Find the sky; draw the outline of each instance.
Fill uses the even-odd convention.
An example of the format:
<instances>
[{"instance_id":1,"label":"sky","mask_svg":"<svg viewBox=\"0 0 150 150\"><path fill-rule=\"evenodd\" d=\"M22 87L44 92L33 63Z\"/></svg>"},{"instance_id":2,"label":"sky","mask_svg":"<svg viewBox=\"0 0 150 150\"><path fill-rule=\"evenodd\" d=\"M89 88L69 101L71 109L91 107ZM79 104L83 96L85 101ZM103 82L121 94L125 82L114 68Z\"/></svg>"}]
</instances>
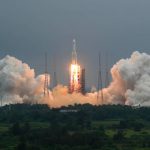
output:
<instances>
[{"instance_id":1,"label":"sky","mask_svg":"<svg viewBox=\"0 0 150 150\"><path fill-rule=\"evenodd\" d=\"M106 63L109 69L120 59L129 57L133 51L137 51L150 53L150 16L149 18L150 10L149 8L150 4L150 0L27 0L23 1L19 0L0 0L0 58L2 58L8 54L16 57L24 62L28 63L31 67L35 69L36 75L40 74L44 72L44 53L47 52L48 62L48 70L52 75L55 65L58 81L63 84L68 85L68 78L69 64L71 59L72 43L73 38L75 38L77 43L77 49L78 59L82 67L85 67L86 73L86 86L90 87L97 85L98 61L98 53L101 52L101 65L104 82L105 78Z\"/></svg>"}]
</instances>

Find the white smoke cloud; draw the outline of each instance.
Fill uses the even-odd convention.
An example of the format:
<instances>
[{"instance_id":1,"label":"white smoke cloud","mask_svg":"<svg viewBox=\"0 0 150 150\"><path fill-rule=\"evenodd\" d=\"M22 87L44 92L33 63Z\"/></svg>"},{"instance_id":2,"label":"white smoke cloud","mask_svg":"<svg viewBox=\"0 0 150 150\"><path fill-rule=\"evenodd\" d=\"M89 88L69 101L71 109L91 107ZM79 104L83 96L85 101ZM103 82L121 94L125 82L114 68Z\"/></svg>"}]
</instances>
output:
<instances>
[{"instance_id":1,"label":"white smoke cloud","mask_svg":"<svg viewBox=\"0 0 150 150\"><path fill-rule=\"evenodd\" d=\"M15 58L10 56L6 56L6 57L0 60L0 99L2 100L3 104L14 103L16 103L21 102L19 103L27 102L31 101L31 98L33 103L34 102L38 101L41 96L42 96L43 90L44 76L42 75L35 77L35 74L33 69L32 69L26 64L19 60Z\"/></svg>"},{"instance_id":2,"label":"white smoke cloud","mask_svg":"<svg viewBox=\"0 0 150 150\"><path fill-rule=\"evenodd\" d=\"M126 59L122 59L115 64L111 69L112 81L108 87L103 89L103 95L104 99L102 103L101 97L97 102L97 93L95 92L95 88L92 88L92 93L88 93L85 95L78 93L68 94L68 86L59 85L50 91L50 97L44 97L43 95L44 79L44 75L40 75L36 77L33 69L31 69L28 65L17 59L11 56L7 56L0 60L0 98L3 102L3 104L14 103L45 103L53 107L57 107L71 105L79 103L81 104L88 103L95 105L99 102L99 104L118 104L137 105L150 106L150 55L144 53L134 52L131 57Z\"/></svg>"},{"instance_id":3,"label":"white smoke cloud","mask_svg":"<svg viewBox=\"0 0 150 150\"><path fill-rule=\"evenodd\" d=\"M104 89L103 88L105 103L115 103L131 105L139 105L150 106L150 55L149 55L145 53L133 52L133 55L132 53L131 58L123 59L122 59L115 64L112 68L111 70L112 78L112 82L108 88Z\"/></svg>"},{"instance_id":4,"label":"white smoke cloud","mask_svg":"<svg viewBox=\"0 0 150 150\"><path fill-rule=\"evenodd\" d=\"M52 90L52 91L53 92L49 91L49 97L44 97L43 95L44 79L44 75L40 75L36 77L35 76L34 70L32 69L26 64L19 60L14 57L8 56L7 56L0 60L0 98L2 99L3 105L11 103L38 103L42 104L46 103L52 107L58 107L63 106L72 105L76 103L81 103L81 104L85 103L89 103L93 104L96 103L94 94L88 94L85 96L79 93L75 94L70 94L69 95L67 86L59 85Z\"/></svg>"}]
</instances>

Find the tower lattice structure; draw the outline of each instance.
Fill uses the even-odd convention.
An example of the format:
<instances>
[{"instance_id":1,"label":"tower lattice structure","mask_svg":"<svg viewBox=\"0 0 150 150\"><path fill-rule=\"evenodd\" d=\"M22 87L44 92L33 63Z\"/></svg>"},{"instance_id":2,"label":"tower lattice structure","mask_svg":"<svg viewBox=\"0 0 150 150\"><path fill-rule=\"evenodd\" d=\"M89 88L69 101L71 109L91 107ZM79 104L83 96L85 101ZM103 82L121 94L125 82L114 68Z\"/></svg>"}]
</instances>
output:
<instances>
[{"instance_id":1,"label":"tower lattice structure","mask_svg":"<svg viewBox=\"0 0 150 150\"><path fill-rule=\"evenodd\" d=\"M47 53L45 53L45 73L44 86L44 97L49 97L49 88L48 90L49 84L49 76L47 66Z\"/></svg>"}]
</instances>

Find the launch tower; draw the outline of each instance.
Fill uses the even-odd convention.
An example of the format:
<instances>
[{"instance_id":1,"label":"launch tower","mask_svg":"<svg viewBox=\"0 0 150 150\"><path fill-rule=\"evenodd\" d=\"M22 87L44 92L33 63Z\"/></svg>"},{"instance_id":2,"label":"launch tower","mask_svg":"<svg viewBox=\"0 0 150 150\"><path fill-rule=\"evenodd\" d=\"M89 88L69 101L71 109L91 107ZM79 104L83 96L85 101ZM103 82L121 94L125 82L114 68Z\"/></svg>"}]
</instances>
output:
<instances>
[{"instance_id":1,"label":"launch tower","mask_svg":"<svg viewBox=\"0 0 150 150\"><path fill-rule=\"evenodd\" d=\"M44 86L44 97L49 97L49 88L48 90L49 84L49 76L47 66L47 53L45 53L45 73Z\"/></svg>"}]
</instances>

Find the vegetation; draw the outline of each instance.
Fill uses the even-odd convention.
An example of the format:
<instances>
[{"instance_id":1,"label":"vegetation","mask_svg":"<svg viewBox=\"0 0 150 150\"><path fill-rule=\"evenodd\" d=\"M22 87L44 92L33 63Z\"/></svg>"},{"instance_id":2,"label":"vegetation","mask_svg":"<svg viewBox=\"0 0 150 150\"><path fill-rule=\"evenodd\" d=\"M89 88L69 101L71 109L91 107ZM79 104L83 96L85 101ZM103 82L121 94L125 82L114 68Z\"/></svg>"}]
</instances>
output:
<instances>
[{"instance_id":1,"label":"vegetation","mask_svg":"<svg viewBox=\"0 0 150 150\"><path fill-rule=\"evenodd\" d=\"M12 105L4 106L0 108L0 149L9 150L149 150L150 148L150 108L143 107L139 108L133 108L129 106L114 105L94 106L88 104L82 105L77 105L65 107L51 109L46 105L15 104L16 105Z\"/></svg>"}]
</instances>

